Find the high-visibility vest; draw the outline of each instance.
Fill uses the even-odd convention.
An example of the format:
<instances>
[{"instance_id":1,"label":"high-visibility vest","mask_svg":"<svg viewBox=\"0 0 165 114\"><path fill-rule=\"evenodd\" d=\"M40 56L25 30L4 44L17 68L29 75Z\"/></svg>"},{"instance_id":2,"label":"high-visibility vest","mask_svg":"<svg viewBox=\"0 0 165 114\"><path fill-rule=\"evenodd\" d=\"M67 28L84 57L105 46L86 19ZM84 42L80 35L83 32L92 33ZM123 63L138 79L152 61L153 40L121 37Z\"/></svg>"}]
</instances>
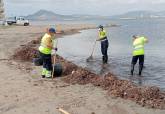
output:
<instances>
[{"instance_id":1,"label":"high-visibility vest","mask_svg":"<svg viewBox=\"0 0 165 114\"><path fill-rule=\"evenodd\" d=\"M144 45L146 41L146 38L144 37L138 37L140 38L136 38L133 43L134 50L133 51L133 56L142 55L144 55Z\"/></svg>"},{"instance_id":2,"label":"high-visibility vest","mask_svg":"<svg viewBox=\"0 0 165 114\"><path fill-rule=\"evenodd\" d=\"M44 54L51 54L52 48L51 50L48 46L47 48L48 43L50 43L47 41L51 40L51 44L48 45L52 45L52 47L54 43L55 45L54 41L55 43L55 39L53 42L52 38L53 40L52 36L46 33L42 38L41 43L39 49L40 52Z\"/></svg>"},{"instance_id":3,"label":"high-visibility vest","mask_svg":"<svg viewBox=\"0 0 165 114\"><path fill-rule=\"evenodd\" d=\"M107 37L107 34L105 30L101 31L99 31L99 35L100 39L103 39Z\"/></svg>"}]
</instances>

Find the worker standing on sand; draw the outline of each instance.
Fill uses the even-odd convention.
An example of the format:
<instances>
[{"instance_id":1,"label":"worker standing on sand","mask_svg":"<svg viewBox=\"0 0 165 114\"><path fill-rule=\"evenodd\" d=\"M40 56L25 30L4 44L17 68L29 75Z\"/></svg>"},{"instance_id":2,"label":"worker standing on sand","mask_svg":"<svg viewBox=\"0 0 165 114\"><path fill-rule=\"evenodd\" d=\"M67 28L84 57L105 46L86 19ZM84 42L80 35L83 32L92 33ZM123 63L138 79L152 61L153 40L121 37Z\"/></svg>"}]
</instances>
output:
<instances>
[{"instance_id":1,"label":"worker standing on sand","mask_svg":"<svg viewBox=\"0 0 165 114\"><path fill-rule=\"evenodd\" d=\"M134 67L138 60L139 58L139 75L141 75L143 69L144 59L144 44L148 42L148 39L144 37L139 37L141 36L134 35L133 38L133 47L134 47L132 60L131 67L131 75L133 75L134 69Z\"/></svg>"},{"instance_id":2,"label":"worker standing on sand","mask_svg":"<svg viewBox=\"0 0 165 114\"><path fill-rule=\"evenodd\" d=\"M97 39L97 41L101 41L101 51L103 56L102 57L103 64L107 64L108 60L108 55L107 50L108 52L109 43L107 38L107 34L103 26L101 24L99 27L99 39Z\"/></svg>"},{"instance_id":3,"label":"worker standing on sand","mask_svg":"<svg viewBox=\"0 0 165 114\"><path fill-rule=\"evenodd\" d=\"M40 56L43 61L42 77L45 78L45 77L47 78L51 78L52 68L52 61L51 56L52 50L58 51L57 50L57 48L55 44L56 43L55 34L56 32L54 28L49 28L48 30L47 28L47 33L43 36L41 40L41 44L39 48Z\"/></svg>"}]
</instances>

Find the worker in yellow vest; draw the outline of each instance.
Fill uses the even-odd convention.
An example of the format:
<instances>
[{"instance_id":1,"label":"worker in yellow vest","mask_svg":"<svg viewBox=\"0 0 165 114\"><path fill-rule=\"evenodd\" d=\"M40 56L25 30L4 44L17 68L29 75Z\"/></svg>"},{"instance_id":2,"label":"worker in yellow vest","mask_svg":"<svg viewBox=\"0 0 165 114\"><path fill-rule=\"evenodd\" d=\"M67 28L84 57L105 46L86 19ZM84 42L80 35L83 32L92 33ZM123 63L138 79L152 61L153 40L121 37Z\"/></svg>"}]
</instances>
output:
<instances>
[{"instance_id":1,"label":"worker in yellow vest","mask_svg":"<svg viewBox=\"0 0 165 114\"><path fill-rule=\"evenodd\" d=\"M99 39L98 37L97 41L101 41L101 46L102 58L103 64L107 64L108 60L108 55L107 51L108 51L109 44L106 31L105 30L103 26L101 24L99 27Z\"/></svg>"},{"instance_id":2,"label":"worker in yellow vest","mask_svg":"<svg viewBox=\"0 0 165 114\"><path fill-rule=\"evenodd\" d=\"M39 49L40 57L43 61L42 77L45 78L45 77L47 78L51 78L52 68L52 61L51 56L52 50L58 51L57 50L57 48L55 44L56 43L55 34L56 32L54 28L49 28L48 30L47 28L47 33L44 33L46 34L42 37L41 42Z\"/></svg>"},{"instance_id":3,"label":"worker in yellow vest","mask_svg":"<svg viewBox=\"0 0 165 114\"><path fill-rule=\"evenodd\" d=\"M147 44L148 40L148 39L142 36L140 36L134 35L133 38L133 46L134 50L133 48L133 54L131 66L131 75L133 75L134 69L134 67L138 60L139 60L139 75L141 75L143 69L144 59L144 46L146 42Z\"/></svg>"}]
</instances>

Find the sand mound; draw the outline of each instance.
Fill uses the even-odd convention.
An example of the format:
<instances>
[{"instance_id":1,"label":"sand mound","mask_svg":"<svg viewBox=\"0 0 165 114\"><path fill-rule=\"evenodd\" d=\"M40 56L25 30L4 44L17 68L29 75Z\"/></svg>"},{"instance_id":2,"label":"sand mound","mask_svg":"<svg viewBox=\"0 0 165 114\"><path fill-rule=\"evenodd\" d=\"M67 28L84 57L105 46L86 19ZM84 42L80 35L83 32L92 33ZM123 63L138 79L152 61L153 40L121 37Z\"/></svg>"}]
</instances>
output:
<instances>
[{"instance_id":1,"label":"sand mound","mask_svg":"<svg viewBox=\"0 0 165 114\"><path fill-rule=\"evenodd\" d=\"M87 70L83 69L79 67L79 68L76 69L78 70L73 70L72 73L64 78L64 81L68 83L75 84L79 84L83 85L88 84L92 82L94 82L94 81L99 79L99 76L95 75L97 74L92 73Z\"/></svg>"},{"instance_id":2,"label":"sand mound","mask_svg":"<svg viewBox=\"0 0 165 114\"><path fill-rule=\"evenodd\" d=\"M147 106L151 108L165 109L165 93L161 92L158 87L139 87L130 82L126 80L121 80L116 77L112 74L111 73L105 76L99 76L95 74L81 68L76 69L78 70L71 72L73 73L65 77L64 78L63 80L68 83L75 84L82 84L82 85L91 83L96 86L98 86L104 89L104 90L108 90L108 93L111 95L122 98L127 99L134 101L139 104L143 106Z\"/></svg>"},{"instance_id":3,"label":"sand mound","mask_svg":"<svg viewBox=\"0 0 165 114\"><path fill-rule=\"evenodd\" d=\"M25 45L21 45L21 47L17 49L12 57L12 59L24 61L32 61L33 58L37 58L39 55L39 53L36 47L36 44L37 46L40 42L38 38L37 40L33 40L29 42Z\"/></svg>"},{"instance_id":4,"label":"sand mound","mask_svg":"<svg viewBox=\"0 0 165 114\"><path fill-rule=\"evenodd\" d=\"M28 46L24 46L18 49L17 50L13 56L11 57L16 60L28 61L32 61L33 58L37 58L38 56L38 52L34 47Z\"/></svg>"}]
</instances>

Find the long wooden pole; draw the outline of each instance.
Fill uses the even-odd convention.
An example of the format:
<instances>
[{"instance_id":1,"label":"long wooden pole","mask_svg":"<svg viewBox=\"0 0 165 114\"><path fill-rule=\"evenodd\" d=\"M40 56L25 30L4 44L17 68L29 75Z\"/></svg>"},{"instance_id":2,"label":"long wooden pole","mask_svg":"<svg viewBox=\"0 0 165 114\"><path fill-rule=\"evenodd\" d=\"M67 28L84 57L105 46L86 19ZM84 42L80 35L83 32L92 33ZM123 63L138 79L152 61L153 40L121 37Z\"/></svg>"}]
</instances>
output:
<instances>
[{"instance_id":1,"label":"long wooden pole","mask_svg":"<svg viewBox=\"0 0 165 114\"><path fill-rule=\"evenodd\" d=\"M55 54L53 56L53 66L52 77L53 80L54 76L54 71L55 71L54 67L56 63L56 54L57 56L56 52L57 53L55 49ZM57 40L56 44L56 48L57 48L58 40Z\"/></svg>"}]
</instances>

